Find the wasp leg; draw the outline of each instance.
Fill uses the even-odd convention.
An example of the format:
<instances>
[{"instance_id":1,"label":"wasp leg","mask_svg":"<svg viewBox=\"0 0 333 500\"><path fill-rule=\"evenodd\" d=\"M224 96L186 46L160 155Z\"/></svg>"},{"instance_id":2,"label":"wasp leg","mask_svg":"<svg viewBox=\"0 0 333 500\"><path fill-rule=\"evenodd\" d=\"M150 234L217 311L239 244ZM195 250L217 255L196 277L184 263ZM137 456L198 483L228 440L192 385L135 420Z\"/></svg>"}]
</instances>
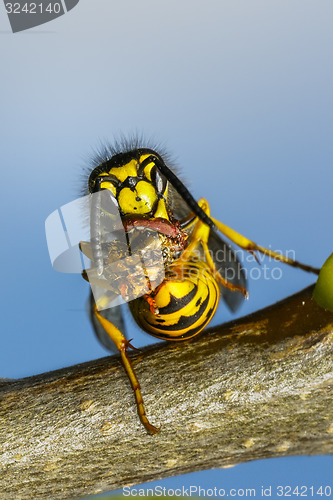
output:
<instances>
[{"instance_id":1,"label":"wasp leg","mask_svg":"<svg viewBox=\"0 0 333 500\"><path fill-rule=\"evenodd\" d=\"M146 415L140 385L129 358L127 354L127 350L130 345L128 340L126 339L118 328L100 314L95 303L92 309L96 317L107 333L115 344L121 355L122 361L131 383L135 396L139 418L149 434L153 434L157 433L159 429L153 426L149 421Z\"/></svg>"},{"instance_id":2,"label":"wasp leg","mask_svg":"<svg viewBox=\"0 0 333 500\"><path fill-rule=\"evenodd\" d=\"M239 285L233 284L225 279L217 270L208 248L208 243L210 228L197 217L195 220L195 226L191 238L191 242L181 255L180 259L184 261L191 260L195 254L199 245L201 245L204 251L206 261L215 279L220 282L223 286L233 291L240 291L246 299L248 295L247 289ZM200 199L198 204L209 217L210 215L209 203L204 199ZM190 221L190 225L192 225L194 221Z\"/></svg>"},{"instance_id":3,"label":"wasp leg","mask_svg":"<svg viewBox=\"0 0 333 500\"><path fill-rule=\"evenodd\" d=\"M217 270L215 265L211 257L209 250L208 245L205 241L201 241L202 246L204 250L206 260L210 268L213 273L215 279L220 282L223 286L233 291L238 291L242 293L245 299L248 299L249 295L248 296L248 291L243 287L239 285L233 284L225 279Z\"/></svg>"},{"instance_id":4,"label":"wasp leg","mask_svg":"<svg viewBox=\"0 0 333 500\"><path fill-rule=\"evenodd\" d=\"M198 204L209 217L222 234L224 235L234 243L246 251L253 254L258 262L258 258L254 255L256 251L282 262L291 266L299 268L305 271L314 273L319 275L320 269L301 263L300 262L289 258L281 254L257 244L253 241L242 235L231 228L210 216L209 211L209 203L203 198L199 200ZM197 217L193 219L194 214L192 213L181 222L181 223L187 228L193 225L193 223L197 224L200 219Z\"/></svg>"},{"instance_id":5,"label":"wasp leg","mask_svg":"<svg viewBox=\"0 0 333 500\"><path fill-rule=\"evenodd\" d=\"M320 269L304 264L273 251L257 244L234 230L222 223L215 219L211 217L211 218L214 223L223 234L237 245L243 249L251 253L257 251L261 253L291 266L300 268L307 272L311 272L315 274L319 274Z\"/></svg>"}]
</instances>

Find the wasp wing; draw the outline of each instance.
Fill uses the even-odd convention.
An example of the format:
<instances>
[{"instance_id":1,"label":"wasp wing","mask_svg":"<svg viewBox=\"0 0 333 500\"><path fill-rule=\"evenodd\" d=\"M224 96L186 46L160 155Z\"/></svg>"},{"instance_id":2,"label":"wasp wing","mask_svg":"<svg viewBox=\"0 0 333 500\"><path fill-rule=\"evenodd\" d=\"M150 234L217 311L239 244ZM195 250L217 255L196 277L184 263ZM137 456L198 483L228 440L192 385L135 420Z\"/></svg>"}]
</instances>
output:
<instances>
[{"instance_id":1,"label":"wasp wing","mask_svg":"<svg viewBox=\"0 0 333 500\"><path fill-rule=\"evenodd\" d=\"M92 293L90 293L89 302L89 311L90 319L94 329L95 334L97 338L103 346L105 348L109 351L114 352L118 352L116 347L114 343L108 335L102 325L100 324L93 311L93 307L95 303ZM114 325L121 331L124 336L126 336L125 326L124 322L123 313L123 309L127 304L122 304L100 311L100 314Z\"/></svg>"},{"instance_id":2,"label":"wasp wing","mask_svg":"<svg viewBox=\"0 0 333 500\"><path fill-rule=\"evenodd\" d=\"M235 252L215 231L211 229L209 237L208 244L215 265L220 274L228 281L241 286L246 289L246 279L245 274ZM171 183L170 190L172 208L176 217L180 219L191 214L191 209L176 188ZM245 298L242 293L237 291L231 291L220 284L220 289L222 298L233 313L237 310Z\"/></svg>"},{"instance_id":3,"label":"wasp wing","mask_svg":"<svg viewBox=\"0 0 333 500\"><path fill-rule=\"evenodd\" d=\"M209 237L208 244L210 252L217 270L227 281L233 284L242 286L246 290L247 286L245 274L240 262L235 252L218 234L211 230ZM241 304L244 298L243 294L238 291L233 291L226 288L222 285L220 285L220 289L222 298L228 307L233 312L235 312Z\"/></svg>"}]
</instances>

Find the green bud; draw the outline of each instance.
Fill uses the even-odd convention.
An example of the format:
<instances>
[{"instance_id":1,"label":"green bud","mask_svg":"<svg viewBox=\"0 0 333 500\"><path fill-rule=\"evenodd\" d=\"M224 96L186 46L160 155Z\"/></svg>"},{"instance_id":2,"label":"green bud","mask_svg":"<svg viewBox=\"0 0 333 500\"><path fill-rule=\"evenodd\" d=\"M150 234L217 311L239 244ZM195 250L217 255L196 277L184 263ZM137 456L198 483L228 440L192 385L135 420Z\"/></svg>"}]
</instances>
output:
<instances>
[{"instance_id":1,"label":"green bud","mask_svg":"<svg viewBox=\"0 0 333 500\"><path fill-rule=\"evenodd\" d=\"M314 290L313 295L314 300L322 307L333 312L333 252L328 259L327 259L322 267Z\"/></svg>"}]
</instances>

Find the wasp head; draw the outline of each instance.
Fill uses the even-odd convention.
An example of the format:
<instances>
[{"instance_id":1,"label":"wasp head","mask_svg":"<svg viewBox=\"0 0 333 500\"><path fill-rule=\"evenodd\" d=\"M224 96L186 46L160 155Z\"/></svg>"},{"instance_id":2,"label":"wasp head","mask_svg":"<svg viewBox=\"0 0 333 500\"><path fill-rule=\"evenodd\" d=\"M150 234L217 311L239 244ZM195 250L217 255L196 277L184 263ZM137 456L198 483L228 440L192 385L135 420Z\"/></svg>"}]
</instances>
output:
<instances>
[{"instance_id":1,"label":"wasp head","mask_svg":"<svg viewBox=\"0 0 333 500\"><path fill-rule=\"evenodd\" d=\"M89 189L91 193L106 189L111 191L117 201L121 215L132 215L145 216L149 218L156 218L158 217L169 220L169 211L167 201L167 180L159 170L155 162L159 162L163 161L159 155L154 151L149 149L137 149L132 151L116 154L106 161L96 167L92 172L89 179Z\"/></svg>"}]
</instances>

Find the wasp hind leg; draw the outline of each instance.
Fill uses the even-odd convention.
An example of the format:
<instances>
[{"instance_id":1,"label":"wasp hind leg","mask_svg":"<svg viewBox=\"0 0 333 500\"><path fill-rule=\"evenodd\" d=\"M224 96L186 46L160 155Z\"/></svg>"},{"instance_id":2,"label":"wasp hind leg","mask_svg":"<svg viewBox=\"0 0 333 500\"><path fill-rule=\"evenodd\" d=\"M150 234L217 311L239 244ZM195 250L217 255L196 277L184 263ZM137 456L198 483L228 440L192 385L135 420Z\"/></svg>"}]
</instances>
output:
<instances>
[{"instance_id":1,"label":"wasp hind leg","mask_svg":"<svg viewBox=\"0 0 333 500\"><path fill-rule=\"evenodd\" d=\"M139 418L149 434L156 434L159 430L150 423L146 415L144 404L141 392L141 388L130 360L127 354L127 350L131 345L118 328L100 314L95 303L93 307L93 312L95 316L104 329L116 346L120 353L122 361L131 383L135 396Z\"/></svg>"}]
</instances>

